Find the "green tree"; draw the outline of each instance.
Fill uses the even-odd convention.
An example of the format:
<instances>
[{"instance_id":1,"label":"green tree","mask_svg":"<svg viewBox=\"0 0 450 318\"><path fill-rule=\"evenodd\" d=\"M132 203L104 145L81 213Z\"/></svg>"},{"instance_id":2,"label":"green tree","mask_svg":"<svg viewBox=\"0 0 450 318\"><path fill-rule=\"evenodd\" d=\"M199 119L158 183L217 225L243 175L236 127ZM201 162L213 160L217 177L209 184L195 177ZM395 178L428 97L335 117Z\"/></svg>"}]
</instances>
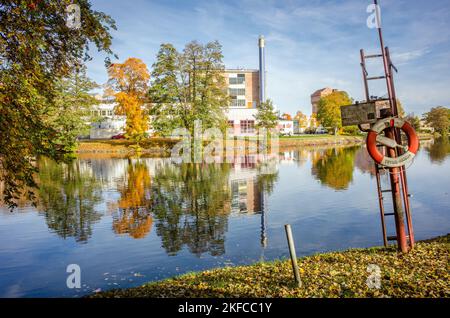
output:
<instances>
[{"instance_id":1,"label":"green tree","mask_svg":"<svg viewBox=\"0 0 450 318\"><path fill-rule=\"evenodd\" d=\"M325 127L333 129L335 134L337 134L337 131L342 128L341 111L339 107L352 104L352 101L347 93L342 91L336 91L329 95L321 98L319 102L318 109L317 118L321 123Z\"/></svg>"},{"instance_id":2,"label":"green tree","mask_svg":"<svg viewBox=\"0 0 450 318\"><path fill-rule=\"evenodd\" d=\"M173 129L183 126L180 103L181 97L179 78L180 73L179 61L180 57L179 54L172 44L162 44L159 51L155 62L152 67L152 71L151 75L152 79L151 85L149 91L149 98L151 102L149 113L152 118L152 127L159 135L170 135Z\"/></svg>"},{"instance_id":3,"label":"green tree","mask_svg":"<svg viewBox=\"0 0 450 318\"><path fill-rule=\"evenodd\" d=\"M429 125L438 133L442 136L444 137L448 136L448 134L450 126L449 109L445 107L441 106L433 108L429 112L425 114L425 119L428 125Z\"/></svg>"},{"instance_id":4,"label":"green tree","mask_svg":"<svg viewBox=\"0 0 450 318\"><path fill-rule=\"evenodd\" d=\"M183 127L193 134L195 120L201 120L204 128L216 127L225 128L226 123L224 109L228 102L224 72L222 48L219 42L211 42L204 45L194 41L187 44L182 52L177 52L171 44L163 44L158 54L153 73L153 81L149 93L152 103L150 111L154 128L159 134L166 134L173 129Z\"/></svg>"},{"instance_id":5,"label":"green tree","mask_svg":"<svg viewBox=\"0 0 450 318\"><path fill-rule=\"evenodd\" d=\"M57 91L54 101L54 107L51 108L48 115L48 122L58 133L59 138L57 142L63 145L68 153L72 154L76 147L77 137L88 134L90 126L87 122L92 121L93 117L91 114L92 106L98 104L98 101L89 93L99 86L87 77L86 72L86 67L82 65L76 69L67 77L56 82Z\"/></svg>"},{"instance_id":6,"label":"green tree","mask_svg":"<svg viewBox=\"0 0 450 318\"><path fill-rule=\"evenodd\" d=\"M419 131L421 127L420 120L420 118L413 113L412 113L408 115L404 118L404 119L410 123L414 128L417 131Z\"/></svg>"},{"instance_id":7,"label":"green tree","mask_svg":"<svg viewBox=\"0 0 450 318\"><path fill-rule=\"evenodd\" d=\"M274 108L273 102L269 99L265 102L262 102L259 107L258 110L257 114L254 116L257 122L257 127L259 128L272 129L276 127L278 122L278 118L277 113Z\"/></svg>"},{"instance_id":8,"label":"green tree","mask_svg":"<svg viewBox=\"0 0 450 318\"><path fill-rule=\"evenodd\" d=\"M110 54L111 39L110 28L115 28L114 21L103 13L92 10L89 0L77 0L82 18L80 28L72 28L66 21L67 16L66 9L72 2L71 0L49 1L34 1L11 0L2 2L0 6L0 153L0 182L4 182L4 192L5 202L11 207L15 206L14 202L27 186L26 195L30 198L34 198L32 188L36 186L33 176L37 169L33 159L42 154L56 160L62 160L67 151L67 146L58 128L53 127L51 121L47 120L55 106L55 100L58 94L58 81L70 75L81 61L90 58L86 50L91 42L100 50Z\"/></svg>"}]
</instances>

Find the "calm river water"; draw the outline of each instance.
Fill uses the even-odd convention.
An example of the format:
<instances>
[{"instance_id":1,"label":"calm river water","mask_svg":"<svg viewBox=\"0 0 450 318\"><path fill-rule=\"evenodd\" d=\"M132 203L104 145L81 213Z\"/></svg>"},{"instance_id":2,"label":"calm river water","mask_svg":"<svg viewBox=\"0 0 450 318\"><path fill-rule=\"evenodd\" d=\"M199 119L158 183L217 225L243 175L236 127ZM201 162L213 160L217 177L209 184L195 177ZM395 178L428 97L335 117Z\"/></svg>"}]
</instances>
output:
<instances>
[{"instance_id":1,"label":"calm river water","mask_svg":"<svg viewBox=\"0 0 450 318\"><path fill-rule=\"evenodd\" d=\"M142 159L80 158L72 165L58 165L46 159L40 160L39 191L36 209L24 201L14 213L0 207L0 297L73 297L85 295L95 290L137 286L143 283L188 272L218 267L239 265L289 257L283 225L290 223L293 228L298 255L303 256L320 252L382 245L382 240L375 179L373 175L373 165L364 147L330 148L305 148L281 153L279 157L269 158L263 165L247 157L236 158L233 164L213 165L197 167L171 164L168 159ZM450 144L446 142L426 142L408 173L412 201L414 228L418 240L450 233ZM78 264L81 269L81 289L68 289L66 268L70 264ZM389 230L394 232L393 219L389 219Z\"/></svg>"}]
</instances>

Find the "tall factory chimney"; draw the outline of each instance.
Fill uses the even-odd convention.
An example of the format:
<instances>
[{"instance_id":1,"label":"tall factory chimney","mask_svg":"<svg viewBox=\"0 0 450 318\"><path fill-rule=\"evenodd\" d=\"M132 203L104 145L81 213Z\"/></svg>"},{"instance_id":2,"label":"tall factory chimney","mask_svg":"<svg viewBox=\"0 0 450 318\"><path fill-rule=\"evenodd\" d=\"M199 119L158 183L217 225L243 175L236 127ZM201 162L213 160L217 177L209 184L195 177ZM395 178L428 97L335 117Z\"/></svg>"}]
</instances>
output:
<instances>
[{"instance_id":1,"label":"tall factory chimney","mask_svg":"<svg viewBox=\"0 0 450 318\"><path fill-rule=\"evenodd\" d=\"M260 101L265 103L266 99L266 81L265 60L265 41L264 36L261 35L259 38L259 75Z\"/></svg>"}]
</instances>

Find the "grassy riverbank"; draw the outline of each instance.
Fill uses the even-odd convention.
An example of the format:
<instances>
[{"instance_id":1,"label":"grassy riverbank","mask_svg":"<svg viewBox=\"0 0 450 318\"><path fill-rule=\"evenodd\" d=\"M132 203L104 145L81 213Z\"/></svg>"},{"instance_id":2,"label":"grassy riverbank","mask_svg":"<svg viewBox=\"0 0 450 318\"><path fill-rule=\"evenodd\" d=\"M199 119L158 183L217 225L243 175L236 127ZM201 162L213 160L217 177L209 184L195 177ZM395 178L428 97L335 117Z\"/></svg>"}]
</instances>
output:
<instances>
[{"instance_id":1,"label":"grassy riverbank","mask_svg":"<svg viewBox=\"0 0 450 318\"><path fill-rule=\"evenodd\" d=\"M338 145L345 145L358 144L363 142L363 137L353 136L342 136L318 135L305 135L307 136L283 137L279 139L280 148L300 146ZM131 141L123 140L87 140L80 142L77 151L78 154L107 154L124 156L136 153L134 145ZM165 138L151 138L141 143L141 153L145 155L163 156L169 154L171 149L178 141L173 139ZM255 141L250 139L250 143Z\"/></svg>"},{"instance_id":2,"label":"grassy riverbank","mask_svg":"<svg viewBox=\"0 0 450 318\"><path fill-rule=\"evenodd\" d=\"M122 298L135 297L174 297L178 298L213 297L249 298L262 297L297 297L301 298L322 297L450 297L450 269L449 265L450 235L432 240L418 243L413 251L406 255L398 254L395 247L362 249L316 255L299 259L299 265L303 286L299 288L295 287L292 281L292 268L289 260L258 264L251 266L222 268L198 273L192 273L163 281L150 283L137 288L107 291L93 296L105 298L116 297ZM381 273L381 289L370 289L367 285L366 281L370 274L366 270L371 263L379 266Z\"/></svg>"},{"instance_id":3,"label":"grassy riverbank","mask_svg":"<svg viewBox=\"0 0 450 318\"><path fill-rule=\"evenodd\" d=\"M76 154L88 156L93 154L96 156L124 157L136 155L136 148L133 142L126 140L85 140L80 142ZM340 145L347 146L362 144L365 140L365 136L342 136L320 135L300 135L302 136L282 137L279 140L279 146L280 150L291 149L296 147L311 146L329 146ZM140 148L140 154L149 157L164 157L170 155L170 151L179 140L167 138L150 138L141 143ZM419 136L421 141L430 140L434 137L428 134L420 134ZM255 142L255 140L250 138L249 143Z\"/></svg>"}]
</instances>

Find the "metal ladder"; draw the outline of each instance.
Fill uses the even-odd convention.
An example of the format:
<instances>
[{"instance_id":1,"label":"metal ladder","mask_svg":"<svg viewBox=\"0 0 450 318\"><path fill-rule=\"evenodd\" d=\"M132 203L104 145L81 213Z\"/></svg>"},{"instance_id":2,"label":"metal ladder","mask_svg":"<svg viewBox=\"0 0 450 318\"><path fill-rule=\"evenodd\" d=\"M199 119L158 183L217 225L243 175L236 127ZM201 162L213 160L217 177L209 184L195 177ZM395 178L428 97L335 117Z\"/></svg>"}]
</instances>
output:
<instances>
[{"instance_id":1,"label":"metal ladder","mask_svg":"<svg viewBox=\"0 0 450 318\"><path fill-rule=\"evenodd\" d=\"M397 241L397 236L388 236L386 226L386 217L391 216L395 216L395 212L391 212L387 213L384 206L385 201L384 194L387 193L392 193L392 189L383 189L382 186L381 173L384 169L379 164L375 164L376 177L377 183L378 198L379 202L381 223L382 228L383 240L384 246L387 247L390 241ZM409 247L412 248L414 247L414 236L411 217L410 208L405 208L406 219L408 232L407 238ZM411 195L407 194L408 200Z\"/></svg>"},{"instance_id":2,"label":"metal ladder","mask_svg":"<svg viewBox=\"0 0 450 318\"><path fill-rule=\"evenodd\" d=\"M411 214L410 203L410 196L407 181L405 167L395 168L388 169L391 186L391 189L382 189L381 176L380 171L384 169L376 163L375 167L382 228L384 245L388 246L389 241L397 241L399 250L406 252L414 247L414 237ZM360 52L363 75L365 93L367 102L373 101L369 92L369 81L376 80L386 80L387 92L390 107L390 116L398 117L398 113L397 100L394 83L393 72L398 72L392 62L390 57L389 48L384 46L381 24L378 30L381 50L381 54L366 55L362 48ZM383 59L384 72L384 76L369 77L366 67L366 59L374 59L379 58ZM386 229L386 216L394 216L396 228L396 236L387 236ZM386 214L384 204L384 193L392 193L394 212ZM396 140L398 144L401 144L401 137L399 129L393 128L386 131L386 137ZM385 146L381 145L385 154L389 153L391 157L398 156L403 154L403 150L389 148ZM407 227L408 235L406 235L405 226L405 218ZM378 1L374 0L375 5L378 5Z\"/></svg>"}]
</instances>

